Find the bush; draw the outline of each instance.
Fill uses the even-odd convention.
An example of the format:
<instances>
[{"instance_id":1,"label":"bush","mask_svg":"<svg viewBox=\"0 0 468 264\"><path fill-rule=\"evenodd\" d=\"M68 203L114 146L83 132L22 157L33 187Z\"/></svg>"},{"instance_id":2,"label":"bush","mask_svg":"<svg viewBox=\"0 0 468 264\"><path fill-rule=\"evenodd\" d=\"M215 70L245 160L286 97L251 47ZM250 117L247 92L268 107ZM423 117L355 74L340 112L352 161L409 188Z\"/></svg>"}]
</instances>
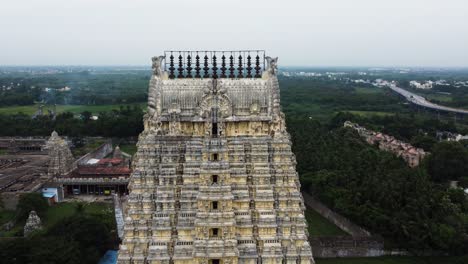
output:
<instances>
[{"instance_id":1,"label":"bush","mask_svg":"<svg viewBox=\"0 0 468 264\"><path fill-rule=\"evenodd\" d=\"M29 214L32 210L36 211L36 212L41 219L44 217L48 206L46 199L44 199L40 193L27 193L20 196L17 208L16 222L24 222L28 218Z\"/></svg>"}]
</instances>

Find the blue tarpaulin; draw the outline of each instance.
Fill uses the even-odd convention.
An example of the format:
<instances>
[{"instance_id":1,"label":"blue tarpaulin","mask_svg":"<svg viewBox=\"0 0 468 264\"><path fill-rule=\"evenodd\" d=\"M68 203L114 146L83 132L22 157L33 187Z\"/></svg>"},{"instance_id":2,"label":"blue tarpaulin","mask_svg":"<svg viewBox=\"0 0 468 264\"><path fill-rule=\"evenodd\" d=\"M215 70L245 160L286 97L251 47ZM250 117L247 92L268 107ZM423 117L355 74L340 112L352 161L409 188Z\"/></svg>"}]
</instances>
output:
<instances>
[{"instance_id":1,"label":"blue tarpaulin","mask_svg":"<svg viewBox=\"0 0 468 264\"><path fill-rule=\"evenodd\" d=\"M43 197L47 198L51 198L55 196L55 193L48 192L44 192L43 194L42 192Z\"/></svg>"},{"instance_id":2,"label":"blue tarpaulin","mask_svg":"<svg viewBox=\"0 0 468 264\"><path fill-rule=\"evenodd\" d=\"M105 254L100 260L98 264L116 264L117 262L117 251L113 250L108 250Z\"/></svg>"}]
</instances>

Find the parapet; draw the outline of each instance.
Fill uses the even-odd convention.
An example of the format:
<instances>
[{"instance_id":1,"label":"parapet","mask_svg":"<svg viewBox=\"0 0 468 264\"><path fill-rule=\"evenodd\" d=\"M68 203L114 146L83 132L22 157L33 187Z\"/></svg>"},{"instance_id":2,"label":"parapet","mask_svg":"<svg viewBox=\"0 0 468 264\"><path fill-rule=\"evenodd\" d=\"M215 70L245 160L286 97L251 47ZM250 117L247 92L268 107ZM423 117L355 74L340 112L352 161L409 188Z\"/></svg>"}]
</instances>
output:
<instances>
[{"instance_id":1,"label":"parapet","mask_svg":"<svg viewBox=\"0 0 468 264\"><path fill-rule=\"evenodd\" d=\"M161 65L168 74L168 78L172 79L189 78L211 78L215 79L220 78L261 78L262 74L265 69L265 61L269 58L265 56L265 50L239 50L237 51L165 51L164 56L152 58L154 62L162 59Z\"/></svg>"},{"instance_id":2,"label":"parapet","mask_svg":"<svg viewBox=\"0 0 468 264\"><path fill-rule=\"evenodd\" d=\"M264 50L243 50L239 51L165 51L163 56L153 57L153 75L151 79L148 100L148 116L154 121L164 122L172 119L176 116L177 120L193 122L206 121L213 114L227 121L270 121L279 115L279 89L277 77L277 59L266 56Z\"/></svg>"}]
</instances>

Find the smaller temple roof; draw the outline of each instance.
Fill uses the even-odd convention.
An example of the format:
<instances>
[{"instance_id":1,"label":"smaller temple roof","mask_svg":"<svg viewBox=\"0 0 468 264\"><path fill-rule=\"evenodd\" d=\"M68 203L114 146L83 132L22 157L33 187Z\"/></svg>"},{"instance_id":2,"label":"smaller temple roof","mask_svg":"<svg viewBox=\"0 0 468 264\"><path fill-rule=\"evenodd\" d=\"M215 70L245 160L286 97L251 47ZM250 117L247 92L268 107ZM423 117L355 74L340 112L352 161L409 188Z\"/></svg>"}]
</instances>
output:
<instances>
[{"instance_id":1,"label":"smaller temple roof","mask_svg":"<svg viewBox=\"0 0 468 264\"><path fill-rule=\"evenodd\" d=\"M121 158L103 158L105 159L101 159L96 163L99 165L103 165L110 164L114 166L117 165L121 164L123 161L123 159Z\"/></svg>"},{"instance_id":2,"label":"smaller temple roof","mask_svg":"<svg viewBox=\"0 0 468 264\"><path fill-rule=\"evenodd\" d=\"M129 174L131 173L131 169L126 167L101 167L87 166L85 167L79 167L77 170L78 174L83 175L122 175Z\"/></svg>"}]
</instances>

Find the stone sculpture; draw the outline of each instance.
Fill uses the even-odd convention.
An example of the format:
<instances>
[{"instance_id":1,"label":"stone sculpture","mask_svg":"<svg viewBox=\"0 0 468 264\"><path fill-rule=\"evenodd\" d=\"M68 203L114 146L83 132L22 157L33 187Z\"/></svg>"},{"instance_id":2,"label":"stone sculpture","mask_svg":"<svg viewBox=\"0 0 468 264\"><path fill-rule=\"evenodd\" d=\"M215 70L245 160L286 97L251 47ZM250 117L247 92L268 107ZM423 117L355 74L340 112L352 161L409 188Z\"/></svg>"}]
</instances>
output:
<instances>
[{"instance_id":1,"label":"stone sculpture","mask_svg":"<svg viewBox=\"0 0 468 264\"><path fill-rule=\"evenodd\" d=\"M24 227L24 236L26 237L30 236L33 232L42 228L41 220L40 219L36 212L33 209L30 213L28 218Z\"/></svg>"}]
</instances>

